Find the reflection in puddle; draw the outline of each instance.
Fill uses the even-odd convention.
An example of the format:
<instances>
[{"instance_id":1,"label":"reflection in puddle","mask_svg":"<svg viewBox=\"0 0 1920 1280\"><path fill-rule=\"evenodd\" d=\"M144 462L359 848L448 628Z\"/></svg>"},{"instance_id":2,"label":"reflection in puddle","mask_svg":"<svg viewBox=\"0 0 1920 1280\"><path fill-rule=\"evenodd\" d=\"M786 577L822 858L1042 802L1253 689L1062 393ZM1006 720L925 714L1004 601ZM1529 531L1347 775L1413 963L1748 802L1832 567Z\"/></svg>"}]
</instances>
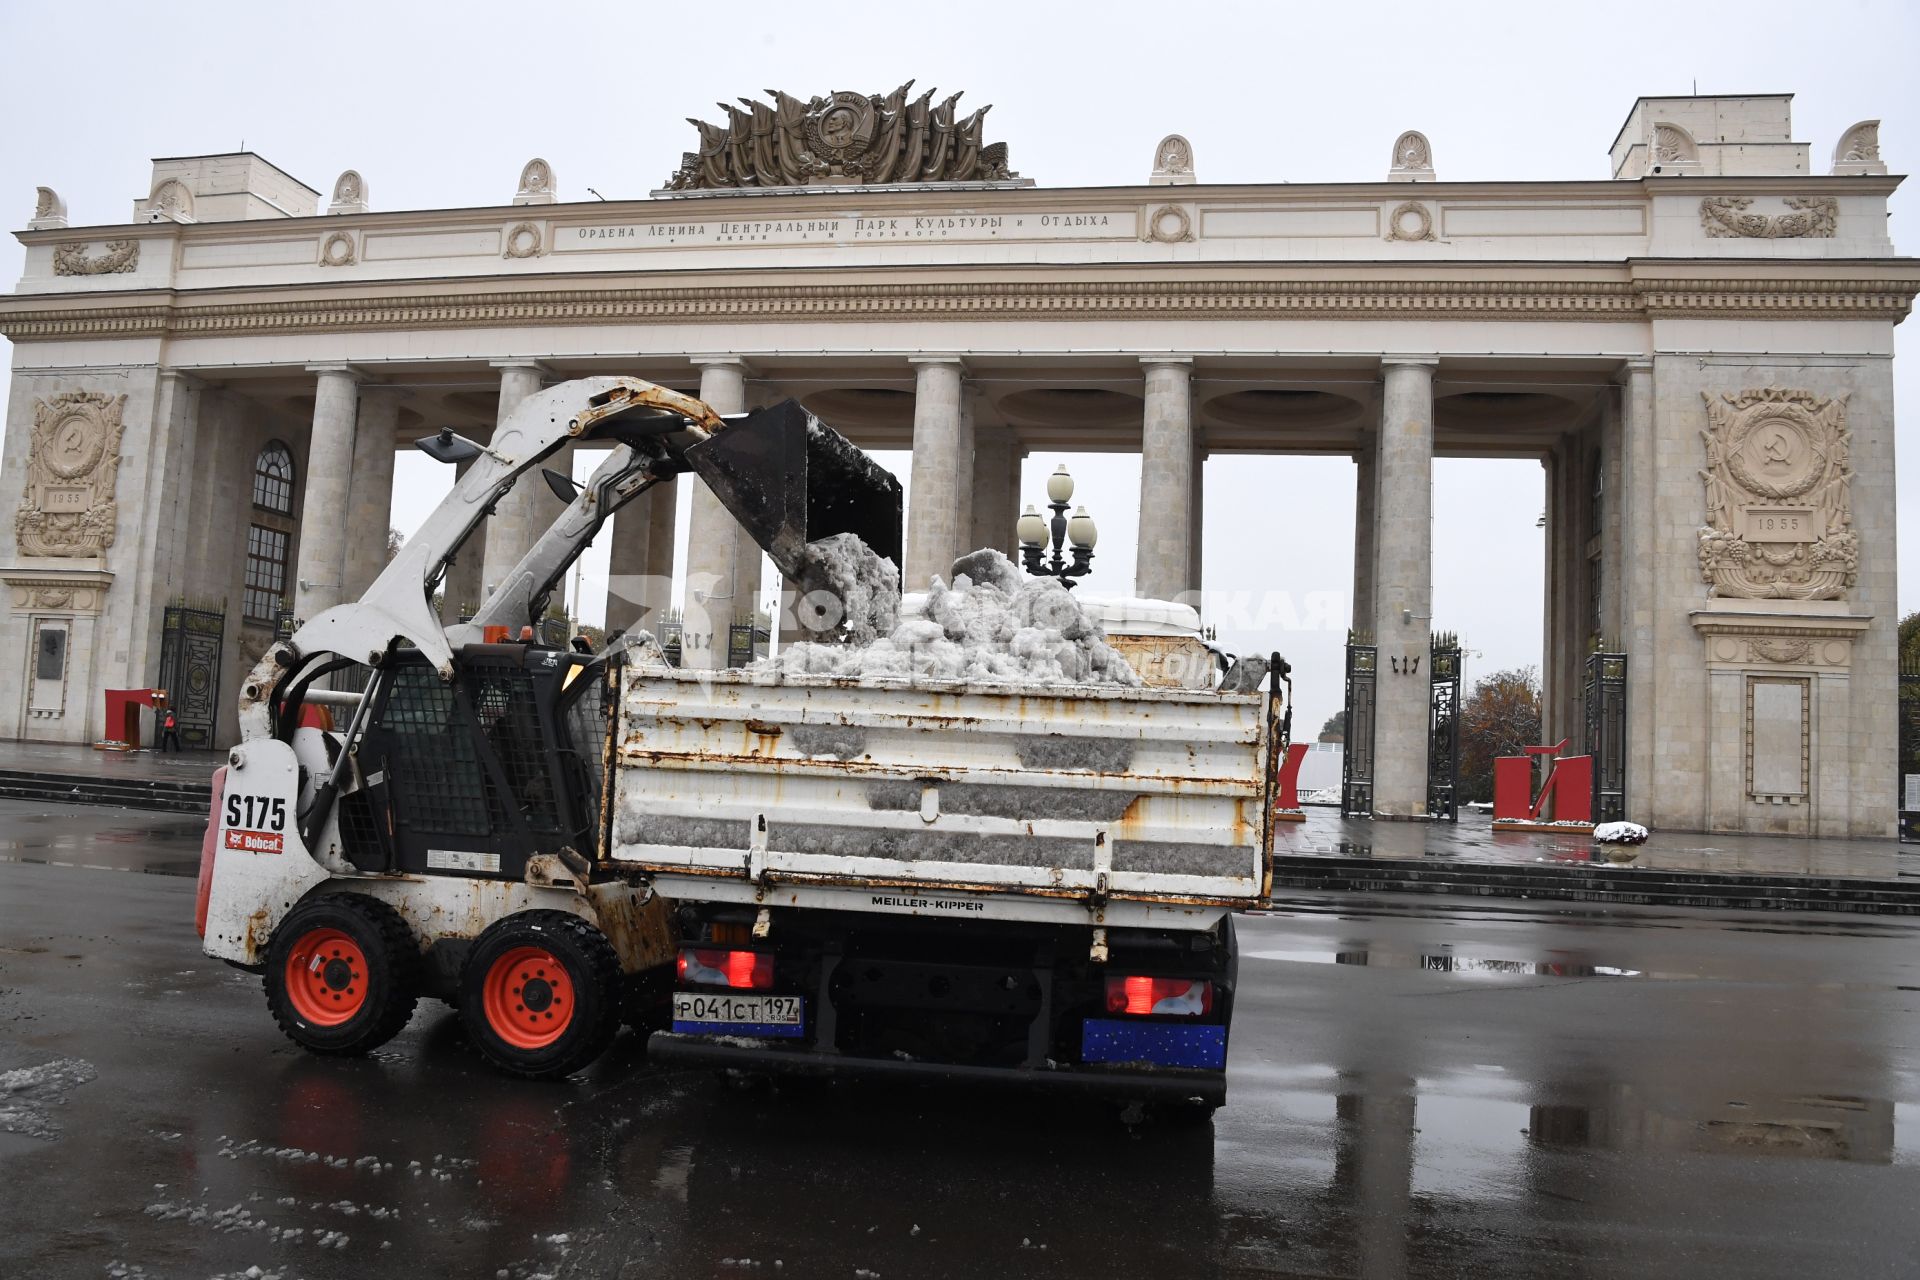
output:
<instances>
[{"instance_id":1,"label":"reflection in puddle","mask_svg":"<svg viewBox=\"0 0 1920 1280\"><path fill-rule=\"evenodd\" d=\"M1538 1104L1530 1108L1526 1131L1533 1142L1544 1147L1750 1155L1886 1164L1895 1159L1896 1109L1889 1101L1838 1095L1803 1095L1694 1102L1683 1099L1652 1100L1630 1085L1614 1085L1596 1105Z\"/></svg>"},{"instance_id":2,"label":"reflection in puddle","mask_svg":"<svg viewBox=\"0 0 1920 1280\"><path fill-rule=\"evenodd\" d=\"M1642 971L1613 966L1596 965L1570 959L1524 960L1456 955L1450 952L1428 953L1397 953L1368 949L1322 951L1261 949L1241 952L1245 958L1291 962L1352 965L1393 969L1414 969L1444 973L1576 977L1643 977Z\"/></svg>"}]
</instances>

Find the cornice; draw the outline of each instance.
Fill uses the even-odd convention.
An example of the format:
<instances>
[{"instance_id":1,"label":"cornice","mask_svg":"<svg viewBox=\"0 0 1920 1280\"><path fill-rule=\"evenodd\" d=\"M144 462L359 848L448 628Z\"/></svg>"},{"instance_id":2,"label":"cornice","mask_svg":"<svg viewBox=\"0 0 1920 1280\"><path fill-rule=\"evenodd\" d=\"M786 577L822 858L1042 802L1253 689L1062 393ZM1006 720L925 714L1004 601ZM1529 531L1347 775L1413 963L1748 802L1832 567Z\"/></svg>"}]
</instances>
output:
<instances>
[{"instance_id":1,"label":"cornice","mask_svg":"<svg viewBox=\"0 0 1920 1280\"><path fill-rule=\"evenodd\" d=\"M1904 270L1862 277L1641 277L1537 279L1437 278L1192 279L865 281L770 284L731 281L615 287L587 283L563 288L501 290L493 280L465 290L438 285L435 292L311 296L193 300L156 293L102 305L98 295L50 306L43 298L0 299L0 335L17 342L140 337L194 338L211 336L676 322L1124 319L1379 318L1617 321L1696 316L1722 319L1837 318L1900 321L1920 288L1920 274Z\"/></svg>"}]
</instances>

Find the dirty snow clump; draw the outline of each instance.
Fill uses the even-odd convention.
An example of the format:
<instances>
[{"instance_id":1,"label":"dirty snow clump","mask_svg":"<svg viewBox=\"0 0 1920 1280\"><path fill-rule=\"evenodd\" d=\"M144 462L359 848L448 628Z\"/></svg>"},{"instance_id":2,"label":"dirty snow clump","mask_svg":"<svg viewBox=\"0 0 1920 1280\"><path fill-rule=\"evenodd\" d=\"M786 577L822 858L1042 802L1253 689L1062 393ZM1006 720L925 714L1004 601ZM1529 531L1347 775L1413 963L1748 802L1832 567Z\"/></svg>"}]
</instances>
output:
<instances>
[{"instance_id":1,"label":"dirty snow clump","mask_svg":"<svg viewBox=\"0 0 1920 1280\"><path fill-rule=\"evenodd\" d=\"M1599 843L1636 845L1645 843L1649 836L1649 830L1640 824L1622 821L1603 823L1594 828L1593 835L1594 840Z\"/></svg>"},{"instance_id":2,"label":"dirty snow clump","mask_svg":"<svg viewBox=\"0 0 1920 1280\"><path fill-rule=\"evenodd\" d=\"M1105 643L1099 627L1057 579L1024 577L1003 554L987 548L956 560L951 588L936 576L926 596L922 615L896 621L867 643L803 643L785 646L775 661L756 663L754 669L851 678L906 677L1047 685L1108 684L1137 687L1142 681L1122 657ZM891 581L892 566L855 540L858 550L884 567Z\"/></svg>"},{"instance_id":3,"label":"dirty snow clump","mask_svg":"<svg viewBox=\"0 0 1920 1280\"><path fill-rule=\"evenodd\" d=\"M799 580L803 597L796 607L802 625L812 633L830 633L836 628L853 644L865 645L893 631L898 622L900 595L898 567L889 559L879 556L854 534L844 533L808 543L801 553Z\"/></svg>"}]
</instances>

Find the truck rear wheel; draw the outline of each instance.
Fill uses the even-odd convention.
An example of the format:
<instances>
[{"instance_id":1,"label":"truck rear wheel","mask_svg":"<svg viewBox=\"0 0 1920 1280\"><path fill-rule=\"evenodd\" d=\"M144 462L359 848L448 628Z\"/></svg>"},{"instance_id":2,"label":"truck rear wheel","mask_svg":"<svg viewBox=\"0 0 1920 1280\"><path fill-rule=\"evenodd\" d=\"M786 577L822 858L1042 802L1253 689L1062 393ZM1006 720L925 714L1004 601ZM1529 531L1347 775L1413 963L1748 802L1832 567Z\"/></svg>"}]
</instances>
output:
<instances>
[{"instance_id":1,"label":"truck rear wheel","mask_svg":"<svg viewBox=\"0 0 1920 1280\"><path fill-rule=\"evenodd\" d=\"M415 1007L419 951L405 923L391 907L365 895L348 892L327 894L299 903L275 930L268 951L265 976L268 1005L278 1025L291 1040L312 1052L333 1055L361 1055L387 1042L407 1024Z\"/></svg>"},{"instance_id":2,"label":"truck rear wheel","mask_svg":"<svg viewBox=\"0 0 1920 1280\"><path fill-rule=\"evenodd\" d=\"M495 922L475 943L462 969L460 1011L474 1045L496 1068L528 1078L560 1078L584 1067L605 1051L619 1028L622 1002L621 977L618 957L604 934L579 917L556 911L528 911Z\"/></svg>"}]
</instances>

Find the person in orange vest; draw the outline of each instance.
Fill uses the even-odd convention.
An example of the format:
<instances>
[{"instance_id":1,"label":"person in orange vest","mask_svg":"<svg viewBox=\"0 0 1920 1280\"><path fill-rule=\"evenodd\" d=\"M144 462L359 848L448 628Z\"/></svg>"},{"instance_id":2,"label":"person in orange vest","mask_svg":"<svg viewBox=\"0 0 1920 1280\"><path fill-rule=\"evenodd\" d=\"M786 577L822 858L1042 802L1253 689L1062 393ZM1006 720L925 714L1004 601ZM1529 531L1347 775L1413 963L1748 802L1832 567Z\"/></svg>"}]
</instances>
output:
<instances>
[{"instance_id":1,"label":"person in orange vest","mask_svg":"<svg viewBox=\"0 0 1920 1280\"><path fill-rule=\"evenodd\" d=\"M164 711L160 736L159 750L163 751L180 751L182 747L175 711L170 707Z\"/></svg>"}]
</instances>

